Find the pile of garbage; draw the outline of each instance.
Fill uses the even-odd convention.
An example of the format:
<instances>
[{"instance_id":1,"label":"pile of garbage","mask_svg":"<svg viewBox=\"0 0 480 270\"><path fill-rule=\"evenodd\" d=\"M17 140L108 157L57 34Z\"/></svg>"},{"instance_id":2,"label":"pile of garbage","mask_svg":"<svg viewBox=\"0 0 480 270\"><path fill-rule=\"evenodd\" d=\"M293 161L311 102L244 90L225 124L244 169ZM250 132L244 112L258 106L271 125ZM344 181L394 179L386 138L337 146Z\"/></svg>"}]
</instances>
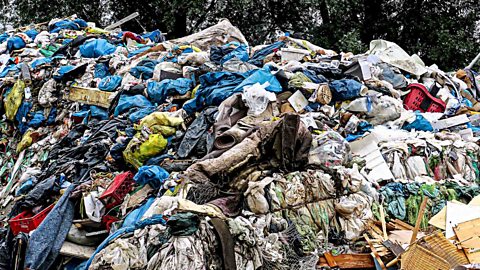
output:
<instances>
[{"instance_id":1,"label":"pile of garbage","mask_svg":"<svg viewBox=\"0 0 480 270\"><path fill-rule=\"evenodd\" d=\"M478 225L480 180L478 136L480 132L480 77L470 68L446 74L436 66L426 66L418 56L408 54L393 42L373 40L365 54L339 53L284 34L271 44L253 46L248 44L242 33L227 20L189 36L169 41L159 30L140 34L120 30L119 23L103 29L74 16L14 30L0 35L0 110L2 117L0 124L0 269L313 269L324 267L384 269L401 265L402 269L450 269L460 265L480 263L473 250L480 248Z\"/></svg>"}]
</instances>

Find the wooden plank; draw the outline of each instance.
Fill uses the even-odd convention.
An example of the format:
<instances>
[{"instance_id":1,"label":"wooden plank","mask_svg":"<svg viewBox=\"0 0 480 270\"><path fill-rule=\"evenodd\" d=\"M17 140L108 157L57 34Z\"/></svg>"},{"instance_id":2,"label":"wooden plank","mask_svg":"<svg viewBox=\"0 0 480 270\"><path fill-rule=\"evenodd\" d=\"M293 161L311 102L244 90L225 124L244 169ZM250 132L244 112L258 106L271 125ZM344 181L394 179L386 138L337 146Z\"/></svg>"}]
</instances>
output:
<instances>
[{"instance_id":1,"label":"wooden plank","mask_svg":"<svg viewBox=\"0 0 480 270\"><path fill-rule=\"evenodd\" d=\"M327 262L329 267L338 267L338 265L335 260L335 259L331 253L330 252L326 252L325 254L324 252L324 256Z\"/></svg>"},{"instance_id":2,"label":"wooden plank","mask_svg":"<svg viewBox=\"0 0 480 270\"><path fill-rule=\"evenodd\" d=\"M428 201L428 197L425 196L422 201L417 218L414 230L411 238L410 243L411 244L416 241L417 235L420 228L421 222L422 221L424 212Z\"/></svg>"},{"instance_id":3,"label":"wooden plank","mask_svg":"<svg viewBox=\"0 0 480 270\"><path fill-rule=\"evenodd\" d=\"M117 93L115 92L110 92L102 91L98 89L94 88L90 88L74 86L70 88L70 92L68 96L69 100L86 104L99 106L105 108L109 108L111 102Z\"/></svg>"},{"instance_id":4,"label":"wooden plank","mask_svg":"<svg viewBox=\"0 0 480 270\"><path fill-rule=\"evenodd\" d=\"M370 227L376 234L380 236L379 240L381 238L383 233L381 232L383 231L374 224L371 224ZM377 238L376 236L375 238Z\"/></svg>"},{"instance_id":5,"label":"wooden plank","mask_svg":"<svg viewBox=\"0 0 480 270\"><path fill-rule=\"evenodd\" d=\"M471 263L480 263L480 217L466 222L460 223L455 227L453 228L456 235L459 241L459 243L464 250L465 254L470 262Z\"/></svg>"},{"instance_id":6,"label":"wooden plank","mask_svg":"<svg viewBox=\"0 0 480 270\"><path fill-rule=\"evenodd\" d=\"M121 25L129 21L138 17L139 15L139 13L137 12L135 12L122 19L104 28L106 30L112 30Z\"/></svg>"},{"instance_id":7,"label":"wooden plank","mask_svg":"<svg viewBox=\"0 0 480 270\"><path fill-rule=\"evenodd\" d=\"M407 223L403 222L403 221L398 219L394 219L393 222L398 225L404 228L402 229L405 230L413 230L414 228L414 227Z\"/></svg>"},{"instance_id":8,"label":"wooden plank","mask_svg":"<svg viewBox=\"0 0 480 270\"><path fill-rule=\"evenodd\" d=\"M387 240L388 238L388 236L386 228L386 223L385 218L384 209L382 204L380 204L380 219L382 227L383 235L383 240Z\"/></svg>"},{"instance_id":9,"label":"wooden plank","mask_svg":"<svg viewBox=\"0 0 480 270\"><path fill-rule=\"evenodd\" d=\"M363 235L369 245L373 255L375 259L379 265L382 270L386 270L387 269L384 264L380 257L380 256L374 247L372 242L368 236L369 235L365 234Z\"/></svg>"},{"instance_id":10,"label":"wooden plank","mask_svg":"<svg viewBox=\"0 0 480 270\"><path fill-rule=\"evenodd\" d=\"M95 247L82 246L68 241L65 241L62 246L60 252L61 255L83 259L89 259L93 254L95 250Z\"/></svg>"},{"instance_id":11,"label":"wooden plank","mask_svg":"<svg viewBox=\"0 0 480 270\"><path fill-rule=\"evenodd\" d=\"M340 269L375 269L375 265L372 256L369 254L340 254L342 255L332 256L336 263ZM319 259L317 266L321 267L330 267L325 257L321 256Z\"/></svg>"}]
</instances>

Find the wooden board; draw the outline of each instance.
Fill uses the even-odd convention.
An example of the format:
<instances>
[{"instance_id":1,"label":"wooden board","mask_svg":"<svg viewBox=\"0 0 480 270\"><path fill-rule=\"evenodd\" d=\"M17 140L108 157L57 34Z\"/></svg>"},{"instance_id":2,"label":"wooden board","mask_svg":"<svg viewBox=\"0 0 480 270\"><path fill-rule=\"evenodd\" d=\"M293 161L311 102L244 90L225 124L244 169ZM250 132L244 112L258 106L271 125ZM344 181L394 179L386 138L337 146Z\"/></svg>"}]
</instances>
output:
<instances>
[{"instance_id":1,"label":"wooden board","mask_svg":"<svg viewBox=\"0 0 480 270\"><path fill-rule=\"evenodd\" d=\"M475 219L466 222L460 223L455 227L453 228L456 235L470 263L480 263L480 218ZM476 252L470 252L476 250Z\"/></svg>"},{"instance_id":2,"label":"wooden board","mask_svg":"<svg viewBox=\"0 0 480 270\"><path fill-rule=\"evenodd\" d=\"M79 102L84 104L93 105L99 106L105 108L109 108L111 102L115 96L117 92L108 92L99 90L99 89L94 88L76 87L77 86L70 88L70 92L68 96L68 100Z\"/></svg>"},{"instance_id":3,"label":"wooden board","mask_svg":"<svg viewBox=\"0 0 480 270\"><path fill-rule=\"evenodd\" d=\"M83 259L88 259L92 256L95 251L95 247L82 246L68 241L65 241L62 246L60 252L61 255L78 258Z\"/></svg>"},{"instance_id":4,"label":"wooden board","mask_svg":"<svg viewBox=\"0 0 480 270\"><path fill-rule=\"evenodd\" d=\"M375 269L375 265L372 256L369 254L343 254L336 256L331 256L340 269ZM329 265L325 257L321 256L318 262L317 266L322 267L328 267Z\"/></svg>"}]
</instances>

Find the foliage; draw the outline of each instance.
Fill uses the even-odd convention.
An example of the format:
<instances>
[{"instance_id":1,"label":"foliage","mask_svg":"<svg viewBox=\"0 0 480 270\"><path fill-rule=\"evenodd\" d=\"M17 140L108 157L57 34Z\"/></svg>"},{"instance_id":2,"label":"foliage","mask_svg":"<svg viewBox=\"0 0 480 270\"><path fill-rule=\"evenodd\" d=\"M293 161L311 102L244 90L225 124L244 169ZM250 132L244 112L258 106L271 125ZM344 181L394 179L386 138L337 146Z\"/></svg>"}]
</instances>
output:
<instances>
[{"instance_id":1,"label":"foliage","mask_svg":"<svg viewBox=\"0 0 480 270\"><path fill-rule=\"evenodd\" d=\"M395 42L411 54L416 53L428 64L436 63L445 70L464 67L480 50L480 7L477 0L386 0L271 0L192 0L188 1L172 0L78 0L74 1L46 0L5 0L2 4L4 12L0 17L5 21L18 25L41 22L74 14L104 26L137 11L141 14L138 20L129 21L124 28L138 32L142 32L144 28L149 30L158 29L168 33L169 38L184 36L214 24L221 18L227 18L243 32L249 42L256 44L270 41L276 38L275 33L289 31L295 36L307 39L323 47L340 51L350 51L357 53L366 51L371 40L380 38Z\"/></svg>"}]
</instances>

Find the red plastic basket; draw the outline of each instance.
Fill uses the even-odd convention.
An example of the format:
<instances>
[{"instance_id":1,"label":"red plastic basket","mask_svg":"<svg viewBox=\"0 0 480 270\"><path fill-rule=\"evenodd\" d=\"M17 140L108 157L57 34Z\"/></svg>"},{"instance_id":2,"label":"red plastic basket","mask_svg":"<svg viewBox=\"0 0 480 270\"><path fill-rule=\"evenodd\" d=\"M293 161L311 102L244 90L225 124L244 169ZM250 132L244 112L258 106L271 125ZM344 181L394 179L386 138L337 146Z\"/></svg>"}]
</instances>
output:
<instances>
[{"instance_id":1,"label":"red plastic basket","mask_svg":"<svg viewBox=\"0 0 480 270\"><path fill-rule=\"evenodd\" d=\"M99 198L105 204L106 208L111 208L121 204L126 195L131 191L134 183L133 177L133 173L128 171L121 174L117 175L107 189L102 194Z\"/></svg>"},{"instance_id":2,"label":"red plastic basket","mask_svg":"<svg viewBox=\"0 0 480 270\"><path fill-rule=\"evenodd\" d=\"M446 105L442 100L432 96L423 84L416 83L412 83L406 88L410 90L410 93L404 98L404 105L405 109L410 110L414 110L414 111L418 110L422 112L437 112L441 113L445 111Z\"/></svg>"},{"instance_id":3,"label":"red plastic basket","mask_svg":"<svg viewBox=\"0 0 480 270\"><path fill-rule=\"evenodd\" d=\"M21 213L15 217L9 220L9 224L13 234L16 235L21 232L28 233L33 230L37 228L42 222L53 208L54 203L37 214L35 215L30 211L25 211Z\"/></svg>"}]
</instances>

